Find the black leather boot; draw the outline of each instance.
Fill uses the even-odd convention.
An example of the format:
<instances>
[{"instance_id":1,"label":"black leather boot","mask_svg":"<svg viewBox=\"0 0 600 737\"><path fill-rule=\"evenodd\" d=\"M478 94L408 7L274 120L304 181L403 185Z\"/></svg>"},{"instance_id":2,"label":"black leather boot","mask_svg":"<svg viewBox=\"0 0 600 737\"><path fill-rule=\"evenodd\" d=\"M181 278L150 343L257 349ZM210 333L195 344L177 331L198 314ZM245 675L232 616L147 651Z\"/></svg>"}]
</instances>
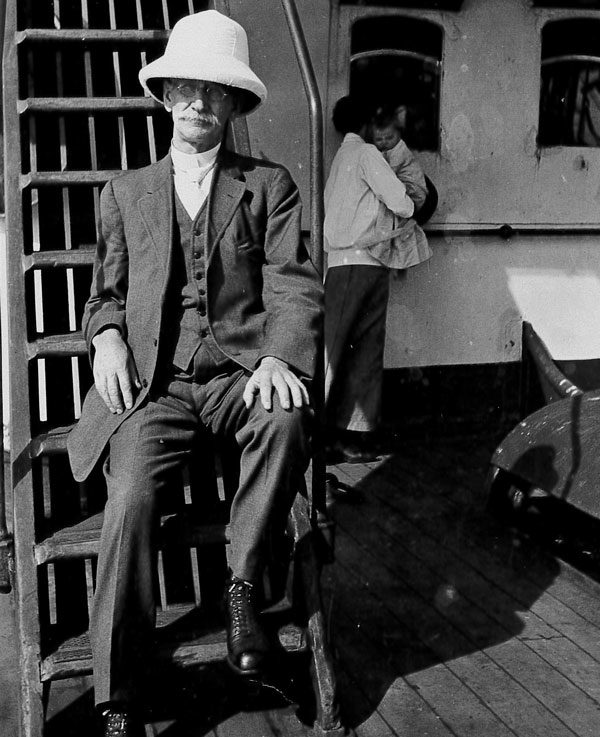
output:
<instances>
[{"instance_id":1,"label":"black leather boot","mask_svg":"<svg viewBox=\"0 0 600 737\"><path fill-rule=\"evenodd\" d=\"M260 624L256 605L254 585L232 576L228 582L225 597L225 605L227 633L228 664L240 675L257 675L263 670L269 651L269 641Z\"/></svg>"}]
</instances>

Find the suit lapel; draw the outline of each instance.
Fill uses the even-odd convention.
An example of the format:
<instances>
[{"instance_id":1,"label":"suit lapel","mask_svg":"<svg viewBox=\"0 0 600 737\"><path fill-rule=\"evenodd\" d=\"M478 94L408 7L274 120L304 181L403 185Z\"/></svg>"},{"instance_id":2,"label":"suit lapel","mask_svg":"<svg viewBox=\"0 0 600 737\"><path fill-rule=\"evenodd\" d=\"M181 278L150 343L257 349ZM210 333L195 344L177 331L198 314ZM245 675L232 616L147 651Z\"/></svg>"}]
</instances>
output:
<instances>
[{"instance_id":1,"label":"suit lapel","mask_svg":"<svg viewBox=\"0 0 600 737\"><path fill-rule=\"evenodd\" d=\"M205 251L208 263L216 249L240 202L246 189L245 184L240 178L240 170L232 156L229 152L225 151L217 163L208 202L208 206Z\"/></svg>"},{"instance_id":2,"label":"suit lapel","mask_svg":"<svg viewBox=\"0 0 600 737\"><path fill-rule=\"evenodd\" d=\"M171 159L170 154L156 164L147 187L147 194L141 196L138 203L142 220L156 250L157 258L167 274L171 258L173 234L173 183ZM241 179L241 171L232 153L225 151L217 163L209 196L207 217L208 227L205 232L205 252L207 256L207 264L216 249L240 202L246 189L245 184Z\"/></svg>"},{"instance_id":3,"label":"suit lapel","mask_svg":"<svg viewBox=\"0 0 600 737\"><path fill-rule=\"evenodd\" d=\"M155 247L158 261L163 267L166 275L168 270L172 248L173 229L173 182L171 160L170 153L157 163L147 188L147 194L141 196L138 203L142 220Z\"/></svg>"}]
</instances>

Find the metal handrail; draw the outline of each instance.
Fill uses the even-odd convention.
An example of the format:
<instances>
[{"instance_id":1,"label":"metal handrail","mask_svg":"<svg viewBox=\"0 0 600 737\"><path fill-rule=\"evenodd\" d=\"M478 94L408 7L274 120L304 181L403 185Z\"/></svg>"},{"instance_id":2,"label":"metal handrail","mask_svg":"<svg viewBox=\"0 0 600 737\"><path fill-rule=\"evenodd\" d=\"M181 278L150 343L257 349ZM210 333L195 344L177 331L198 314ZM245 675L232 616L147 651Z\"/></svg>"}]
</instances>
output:
<instances>
[{"instance_id":1,"label":"metal handrail","mask_svg":"<svg viewBox=\"0 0 600 737\"><path fill-rule=\"evenodd\" d=\"M309 107L310 135L310 231L312 259L321 276L324 264L323 251L324 209L323 176L323 121L321 100L310 56L294 0L281 0L298 62ZM310 514L312 531L320 527L319 523L326 521L326 483L323 435L324 399L324 377L323 342L321 338L318 347L318 362L314 378L314 391L316 420L313 433L312 480ZM334 670L324 642L320 642L321 646L316 653L315 685L320 695L317 701L322 706L317 720L322 734L335 735L348 734L341 722L337 700ZM306 602L309 612L308 632L310 638L324 638L326 629L321 607L319 583L313 576L307 576ZM333 536L329 541L333 548Z\"/></svg>"},{"instance_id":2,"label":"metal handrail","mask_svg":"<svg viewBox=\"0 0 600 737\"><path fill-rule=\"evenodd\" d=\"M12 557L12 536L9 532L7 526L5 471L4 423L3 406L3 371L2 350L3 342L1 304L0 307L0 592L8 592L11 587L11 577L10 573ZM0 39L4 39L6 0L0 0Z\"/></svg>"},{"instance_id":3,"label":"metal handrail","mask_svg":"<svg viewBox=\"0 0 600 737\"><path fill-rule=\"evenodd\" d=\"M295 50L309 107L310 143L309 161L310 167L310 234L312 259L320 275L324 272L323 240L324 220L323 132L323 119L321 99L310 55L294 0L281 0ZM318 362L313 382L316 420L313 433L312 476L312 496L311 515L313 524L318 524L320 518L324 518L326 501L326 470L324 444L324 347L322 337L318 346Z\"/></svg>"},{"instance_id":4,"label":"metal handrail","mask_svg":"<svg viewBox=\"0 0 600 737\"><path fill-rule=\"evenodd\" d=\"M323 230L324 212L323 189L323 121L321 100L315 75L301 23L294 0L282 0L283 6L293 43L302 78L305 92L309 105L310 141L310 213L311 235L311 251L313 260L321 275L323 271Z\"/></svg>"}]
</instances>

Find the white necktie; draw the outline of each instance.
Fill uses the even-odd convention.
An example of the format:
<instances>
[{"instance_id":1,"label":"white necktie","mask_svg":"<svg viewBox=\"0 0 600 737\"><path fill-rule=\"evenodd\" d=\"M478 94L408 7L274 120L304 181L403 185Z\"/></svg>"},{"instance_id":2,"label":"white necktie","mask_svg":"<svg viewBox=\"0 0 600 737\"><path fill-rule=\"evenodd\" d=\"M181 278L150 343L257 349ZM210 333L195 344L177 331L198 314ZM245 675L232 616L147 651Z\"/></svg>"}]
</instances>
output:
<instances>
[{"instance_id":1,"label":"white necktie","mask_svg":"<svg viewBox=\"0 0 600 737\"><path fill-rule=\"evenodd\" d=\"M177 172L188 178L197 185L200 185L205 177L209 172L213 168L214 164L210 164L202 167L195 167L190 169L186 169L176 170Z\"/></svg>"},{"instance_id":2,"label":"white necktie","mask_svg":"<svg viewBox=\"0 0 600 737\"><path fill-rule=\"evenodd\" d=\"M214 163L207 166L184 169L175 166L175 188L181 202L192 219L194 219L207 197L211 179L210 175L214 168Z\"/></svg>"}]
</instances>

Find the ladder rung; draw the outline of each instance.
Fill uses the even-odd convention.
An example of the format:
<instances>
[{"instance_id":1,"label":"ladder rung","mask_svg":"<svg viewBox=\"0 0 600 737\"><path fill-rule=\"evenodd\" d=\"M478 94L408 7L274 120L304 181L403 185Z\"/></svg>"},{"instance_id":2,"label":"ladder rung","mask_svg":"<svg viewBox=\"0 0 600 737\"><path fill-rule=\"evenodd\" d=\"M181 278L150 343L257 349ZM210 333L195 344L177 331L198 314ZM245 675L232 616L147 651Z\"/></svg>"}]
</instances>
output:
<instances>
[{"instance_id":1,"label":"ladder rung","mask_svg":"<svg viewBox=\"0 0 600 737\"><path fill-rule=\"evenodd\" d=\"M158 661L167 662L182 667L192 667L211 662L217 662L225 659L227 655L226 634L221 622L216 622L199 612L189 605L176 607L157 612L157 633L159 641L156 653ZM92 658L88 635L86 634L68 640L60 645L55 652L44 659L41 664L41 680L48 681L79 676L92 673ZM305 652L308 646L305 630L297 625L288 623L277 629L278 640L286 652ZM170 641L161 631L163 627L170 631L183 628L177 620L187 620L196 613L197 623L186 639L179 634ZM276 622L270 624L269 618L276 615L264 614L265 626L269 629L278 628Z\"/></svg>"},{"instance_id":2,"label":"ladder rung","mask_svg":"<svg viewBox=\"0 0 600 737\"><path fill-rule=\"evenodd\" d=\"M18 101L17 106L19 114L30 113L68 113L85 112L89 113L100 112L117 112L121 113L134 112L152 113L163 109L163 106L152 98L140 96L130 97L59 97L29 98Z\"/></svg>"},{"instance_id":3,"label":"ladder rung","mask_svg":"<svg viewBox=\"0 0 600 737\"><path fill-rule=\"evenodd\" d=\"M100 170L96 171L88 170L74 171L52 172L48 171L36 172L21 175L21 188L50 186L55 185L59 186L82 185L102 185L114 177L124 173L124 170Z\"/></svg>"},{"instance_id":4,"label":"ladder rung","mask_svg":"<svg viewBox=\"0 0 600 737\"><path fill-rule=\"evenodd\" d=\"M39 251L23 256L23 268L26 271L36 268L43 269L63 267L68 268L80 267L93 265L95 256L95 245L83 244L76 249L44 251Z\"/></svg>"},{"instance_id":5,"label":"ladder rung","mask_svg":"<svg viewBox=\"0 0 600 737\"><path fill-rule=\"evenodd\" d=\"M67 438L70 431L74 425L71 425L54 428L46 433L37 436L32 439L30 445L30 458L36 458L45 455L53 455L65 453L67 449Z\"/></svg>"},{"instance_id":6,"label":"ladder rung","mask_svg":"<svg viewBox=\"0 0 600 737\"><path fill-rule=\"evenodd\" d=\"M103 514L99 513L79 523L62 529L35 545L35 560L38 565L56 561L96 557L98 553ZM229 526L223 523L203 524L191 524L184 513L178 514L167 515L161 518L161 527L159 537L159 547L170 545L197 547L229 542Z\"/></svg>"},{"instance_id":7,"label":"ladder rung","mask_svg":"<svg viewBox=\"0 0 600 737\"><path fill-rule=\"evenodd\" d=\"M81 331L77 331L72 333L50 336L28 343L27 350L28 359L47 357L68 356L78 356L87 354L87 347Z\"/></svg>"},{"instance_id":8,"label":"ladder rung","mask_svg":"<svg viewBox=\"0 0 600 737\"><path fill-rule=\"evenodd\" d=\"M171 31L165 30L105 29L61 29L31 28L18 31L15 35L16 44L27 42L52 42L115 43L166 42Z\"/></svg>"},{"instance_id":9,"label":"ladder rung","mask_svg":"<svg viewBox=\"0 0 600 737\"><path fill-rule=\"evenodd\" d=\"M34 546L36 564L40 565L44 563L61 560L96 557L98 553L100 535L103 518L103 514L98 514L75 525L62 529Z\"/></svg>"}]
</instances>

